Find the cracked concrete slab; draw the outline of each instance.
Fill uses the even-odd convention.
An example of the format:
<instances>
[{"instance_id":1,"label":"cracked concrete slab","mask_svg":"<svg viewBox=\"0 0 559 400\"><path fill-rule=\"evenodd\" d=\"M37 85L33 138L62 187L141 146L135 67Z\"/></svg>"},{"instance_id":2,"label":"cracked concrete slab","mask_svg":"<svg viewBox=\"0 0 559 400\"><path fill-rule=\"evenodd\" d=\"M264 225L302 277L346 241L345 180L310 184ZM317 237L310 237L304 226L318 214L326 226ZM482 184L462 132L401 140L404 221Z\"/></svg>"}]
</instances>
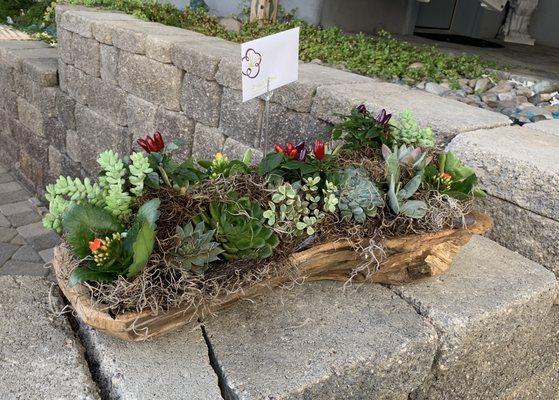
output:
<instances>
[{"instance_id":1,"label":"cracked concrete slab","mask_svg":"<svg viewBox=\"0 0 559 400\"><path fill-rule=\"evenodd\" d=\"M344 293L342 284L330 282L315 282L302 285L290 290L276 290L253 302L242 302L204 323L218 372L222 374L225 398L236 399L406 399L409 392L421 384L431 368L436 341L436 333L409 305L387 289L377 285L350 286Z\"/></svg>"},{"instance_id":2,"label":"cracked concrete slab","mask_svg":"<svg viewBox=\"0 0 559 400\"><path fill-rule=\"evenodd\" d=\"M208 351L200 327L186 329L144 342L127 342L120 339L116 339L87 327L82 322L79 329L79 334L83 342L95 376L106 399L135 399L214 400L221 399L217 376L210 365Z\"/></svg>"},{"instance_id":3,"label":"cracked concrete slab","mask_svg":"<svg viewBox=\"0 0 559 400\"><path fill-rule=\"evenodd\" d=\"M68 400L95 400L100 399L97 388L90 375L81 345L75 336L65 316L55 316L49 301L58 301L56 295L49 297L50 283L44 278L21 276L0 276L0 399L40 400L45 399Z\"/></svg>"}]
</instances>

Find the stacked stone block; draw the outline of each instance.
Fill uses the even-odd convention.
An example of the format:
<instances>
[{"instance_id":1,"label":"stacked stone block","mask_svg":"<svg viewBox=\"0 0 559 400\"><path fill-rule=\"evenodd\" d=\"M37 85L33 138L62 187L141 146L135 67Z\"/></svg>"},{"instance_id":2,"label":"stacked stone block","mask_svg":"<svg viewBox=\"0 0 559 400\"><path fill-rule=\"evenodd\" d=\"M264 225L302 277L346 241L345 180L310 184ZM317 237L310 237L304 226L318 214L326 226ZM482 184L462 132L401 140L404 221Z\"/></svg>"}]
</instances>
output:
<instances>
[{"instance_id":1,"label":"stacked stone block","mask_svg":"<svg viewBox=\"0 0 559 400\"><path fill-rule=\"evenodd\" d=\"M489 195L480 202L480 207L494 217L495 227L488 233L489 237L504 245L549 268L559 276L559 244L556 239L559 235L559 168L557 163L559 148L559 125L534 123L523 127L515 126L477 131L459 135L448 146L466 163L476 169L482 187Z\"/></svg>"},{"instance_id":2,"label":"stacked stone block","mask_svg":"<svg viewBox=\"0 0 559 400\"><path fill-rule=\"evenodd\" d=\"M58 88L57 61L57 50L41 42L24 41L5 41L0 44L0 119L1 123L0 136L3 143L0 152L5 163L15 167L25 182L35 189L40 190L46 182L50 180L49 154L63 162L64 156L65 128L58 118L57 105ZM64 162L69 168L74 167Z\"/></svg>"}]
</instances>

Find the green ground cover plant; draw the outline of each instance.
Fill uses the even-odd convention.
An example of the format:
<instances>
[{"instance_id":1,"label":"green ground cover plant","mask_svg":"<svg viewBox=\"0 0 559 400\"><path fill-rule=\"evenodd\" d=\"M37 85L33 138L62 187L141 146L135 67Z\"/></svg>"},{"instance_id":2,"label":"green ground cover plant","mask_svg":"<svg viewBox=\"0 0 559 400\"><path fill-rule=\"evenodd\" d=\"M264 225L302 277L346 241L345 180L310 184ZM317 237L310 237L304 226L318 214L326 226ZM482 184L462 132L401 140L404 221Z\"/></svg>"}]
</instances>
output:
<instances>
[{"instance_id":1,"label":"green ground cover plant","mask_svg":"<svg viewBox=\"0 0 559 400\"><path fill-rule=\"evenodd\" d=\"M219 23L218 18L212 16L202 7L195 9L187 8L183 12L170 4L161 4L154 0L74 0L40 1L16 0L17 6L0 8L0 17L5 20L10 13L16 27L35 34L47 41L55 42L54 7L57 3L68 3L110 9L125 12L146 20L187 29L239 43L296 27L301 27L300 59L306 61L318 59L325 63L344 67L351 71L364 75L380 77L386 79L402 79L409 83L426 80L439 82L446 79L455 85L460 78L476 79L487 73L492 64L484 61L476 56L465 55L456 56L441 52L436 47L418 46L394 38L388 33L381 31L375 36L360 34L348 34L337 28L326 28L318 27L297 19L290 15L283 15L277 22L261 26L255 23L243 22L240 32L228 32Z\"/></svg>"}]
</instances>

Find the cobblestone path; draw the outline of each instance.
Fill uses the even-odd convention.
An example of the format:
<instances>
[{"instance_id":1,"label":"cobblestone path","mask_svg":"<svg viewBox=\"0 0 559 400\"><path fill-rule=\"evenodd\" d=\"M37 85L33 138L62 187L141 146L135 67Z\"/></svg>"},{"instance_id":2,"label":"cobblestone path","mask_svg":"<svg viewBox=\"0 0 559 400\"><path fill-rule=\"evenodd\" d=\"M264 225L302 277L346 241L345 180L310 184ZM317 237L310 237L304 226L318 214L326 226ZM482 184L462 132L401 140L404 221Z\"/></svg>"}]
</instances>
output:
<instances>
[{"instance_id":1,"label":"cobblestone path","mask_svg":"<svg viewBox=\"0 0 559 400\"><path fill-rule=\"evenodd\" d=\"M49 275L49 269L44 265L52 260L53 247L57 245L60 240L58 235L42 227L40 210L38 200L18 182L16 178L4 167L0 165L0 275L22 275L45 276Z\"/></svg>"}]
</instances>

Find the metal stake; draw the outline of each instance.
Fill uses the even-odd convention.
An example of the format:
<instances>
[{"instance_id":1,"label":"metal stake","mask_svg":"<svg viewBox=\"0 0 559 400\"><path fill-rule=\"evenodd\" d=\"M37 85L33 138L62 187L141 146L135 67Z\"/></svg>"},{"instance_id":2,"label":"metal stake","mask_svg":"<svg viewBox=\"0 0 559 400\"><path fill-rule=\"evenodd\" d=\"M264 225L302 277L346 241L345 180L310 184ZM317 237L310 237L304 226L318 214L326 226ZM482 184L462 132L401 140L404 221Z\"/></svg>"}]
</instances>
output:
<instances>
[{"instance_id":1,"label":"metal stake","mask_svg":"<svg viewBox=\"0 0 559 400\"><path fill-rule=\"evenodd\" d=\"M264 154L267 154L269 150L269 142L268 138L269 130L269 121L270 101L273 95L273 91L269 91L270 85L270 79L268 76L267 81L267 90L264 96L265 104L263 119L262 129L262 133L261 137L263 138L264 145L263 150Z\"/></svg>"}]
</instances>

